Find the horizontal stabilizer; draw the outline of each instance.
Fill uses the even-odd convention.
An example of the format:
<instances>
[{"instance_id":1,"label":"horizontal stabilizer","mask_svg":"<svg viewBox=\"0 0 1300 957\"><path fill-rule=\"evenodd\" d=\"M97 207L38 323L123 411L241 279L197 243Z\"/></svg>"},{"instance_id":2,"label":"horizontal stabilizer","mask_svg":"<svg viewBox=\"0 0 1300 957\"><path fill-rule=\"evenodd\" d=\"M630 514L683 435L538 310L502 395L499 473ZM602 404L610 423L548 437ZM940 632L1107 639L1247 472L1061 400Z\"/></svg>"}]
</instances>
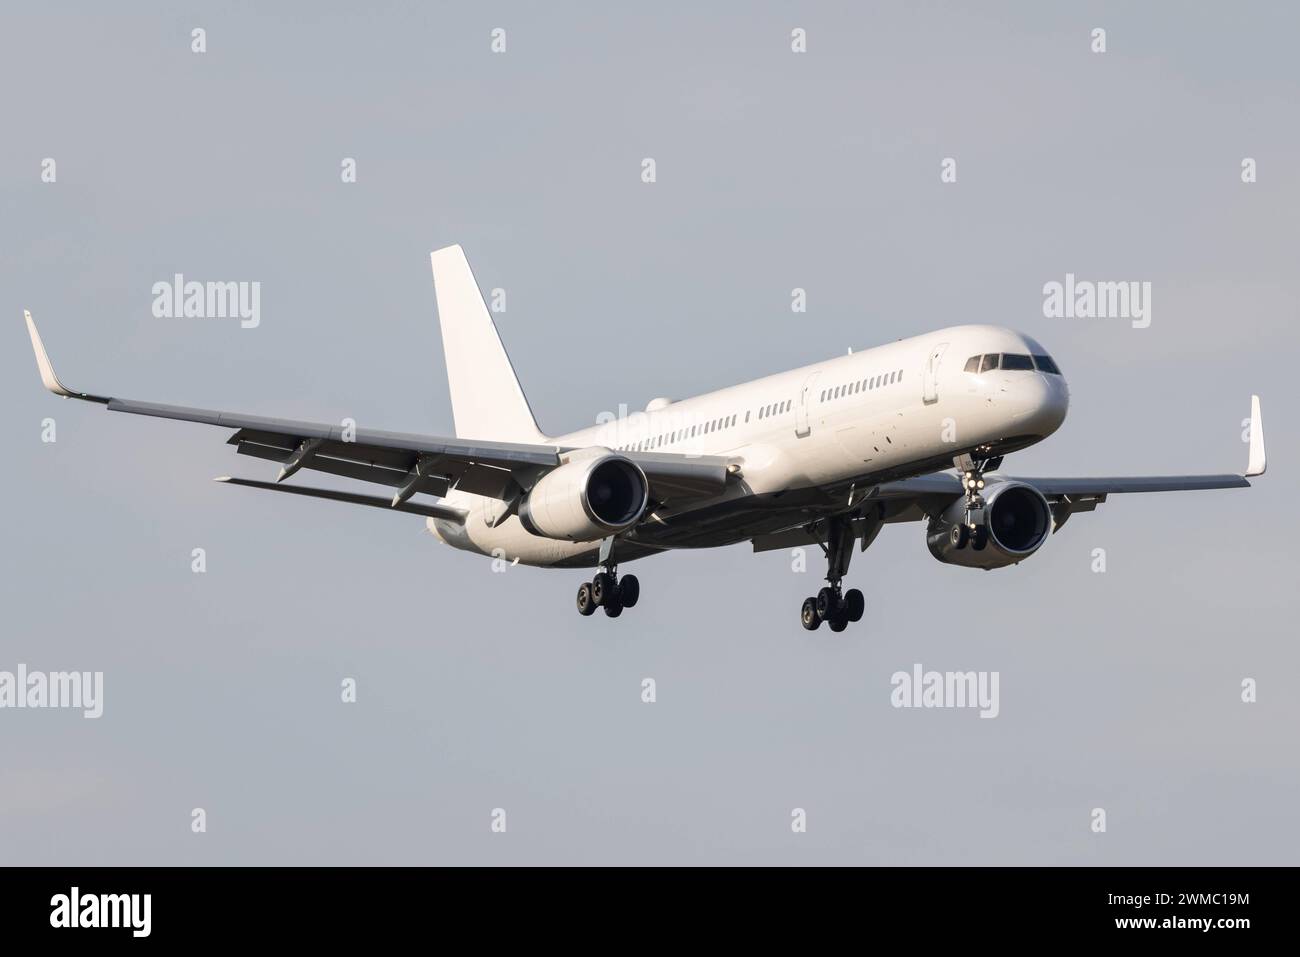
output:
<instances>
[{"instance_id":1,"label":"horizontal stabilizer","mask_svg":"<svg viewBox=\"0 0 1300 957\"><path fill-rule=\"evenodd\" d=\"M390 498L325 489L280 484L225 476L215 480L227 484L267 490L380 508L386 511L416 514L463 525L467 514L465 510L442 504L426 504L407 501L393 505Z\"/></svg>"}]
</instances>

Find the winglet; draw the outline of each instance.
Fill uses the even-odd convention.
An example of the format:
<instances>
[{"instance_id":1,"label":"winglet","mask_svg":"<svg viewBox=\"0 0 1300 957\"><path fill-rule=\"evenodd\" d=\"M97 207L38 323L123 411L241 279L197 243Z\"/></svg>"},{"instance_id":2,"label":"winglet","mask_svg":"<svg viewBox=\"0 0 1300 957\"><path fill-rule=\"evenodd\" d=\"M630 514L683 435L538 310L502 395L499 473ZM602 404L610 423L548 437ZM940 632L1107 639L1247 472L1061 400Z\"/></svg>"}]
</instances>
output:
<instances>
[{"instance_id":1,"label":"winglet","mask_svg":"<svg viewBox=\"0 0 1300 957\"><path fill-rule=\"evenodd\" d=\"M101 397L72 391L62 384L54 370L30 311L24 310L25 319L34 351L40 376L45 388L56 395L105 403L110 400L106 397Z\"/></svg>"},{"instance_id":2,"label":"winglet","mask_svg":"<svg viewBox=\"0 0 1300 957\"><path fill-rule=\"evenodd\" d=\"M1249 454L1248 465L1245 475L1249 477L1263 474L1266 470L1266 458L1265 445L1260 406L1260 401L1258 395L1252 395L1251 415L1249 425Z\"/></svg>"}]
</instances>

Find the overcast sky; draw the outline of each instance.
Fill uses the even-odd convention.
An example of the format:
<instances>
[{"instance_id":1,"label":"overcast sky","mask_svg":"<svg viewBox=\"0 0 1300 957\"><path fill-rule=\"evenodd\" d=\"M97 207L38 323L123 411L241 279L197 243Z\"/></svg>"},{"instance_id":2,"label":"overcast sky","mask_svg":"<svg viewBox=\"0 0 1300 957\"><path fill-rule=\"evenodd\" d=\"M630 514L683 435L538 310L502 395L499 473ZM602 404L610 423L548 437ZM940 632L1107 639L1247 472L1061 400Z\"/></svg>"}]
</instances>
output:
<instances>
[{"instance_id":1,"label":"overcast sky","mask_svg":"<svg viewBox=\"0 0 1300 957\"><path fill-rule=\"evenodd\" d=\"M473 863L1294 864L1298 856L1296 432L1300 238L1300 11L1280 4L718 4L143 4L8 8L0 21L0 204L5 538L0 669L103 671L105 713L0 709L0 862L27 864ZM1262 396L1271 467L1254 489L1122 497L1075 518L1024 565L987 574L936 563L917 524L888 527L846 580L867 594L866 617L841 635L801 630L797 611L824 569L744 546L655 557L637 565L642 601L616 621L573 612L579 571L506 570L439 544L417 518L213 484L214 475L274 476L274 465L234 455L221 429L109 413L41 390L20 316L31 308L62 378L77 389L158 401L437 434L452 427L427 253L462 243L482 286L508 292L498 324L543 430L565 432L658 395L684 396L958 322L994 322L1029 332L1055 355L1072 388L1069 420L1047 443L1009 457L1003 470L1046 476L1241 471L1250 393ZM1152 282L1152 323L1044 318L1041 287L1066 276ZM1000 672L1000 714L891 708L890 675L913 668ZM173 277L261 282L261 322L155 318L151 285ZM793 288L807 289L808 312L791 313ZM957 182L939 182L943 158L956 159ZM491 833L492 809L506 809L507 833ZM357 703L340 701L343 679L356 679ZM792 833L792 809L807 811L807 833ZM807 53L791 52L793 29L806 29ZM192 549L206 550L206 573L191 572Z\"/></svg>"}]
</instances>

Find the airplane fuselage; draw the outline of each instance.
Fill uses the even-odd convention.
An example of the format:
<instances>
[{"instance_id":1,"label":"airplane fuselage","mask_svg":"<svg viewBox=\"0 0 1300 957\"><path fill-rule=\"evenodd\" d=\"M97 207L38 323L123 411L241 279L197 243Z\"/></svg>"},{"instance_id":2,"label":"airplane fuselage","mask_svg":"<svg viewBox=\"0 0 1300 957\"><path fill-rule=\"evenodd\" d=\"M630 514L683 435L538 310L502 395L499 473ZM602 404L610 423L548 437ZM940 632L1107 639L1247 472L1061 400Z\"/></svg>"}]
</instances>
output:
<instances>
[{"instance_id":1,"label":"airplane fuselage","mask_svg":"<svg viewBox=\"0 0 1300 957\"><path fill-rule=\"evenodd\" d=\"M547 440L557 446L573 448L605 447L616 452L665 452L728 457L739 475L721 495L676 510L670 505L652 513L636 538L655 549L728 545L750 536L740 510L734 523L727 521L729 501L752 503L850 481L864 491L882 482L950 468L954 457L977 450L986 456L1007 453L1042 440L1062 425L1068 408L1068 389L1064 380L1036 341L1009 329L984 325L964 325L942 329L683 400L654 400L646 410ZM595 563L596 543L556 541L529 533L515 515L493 527L490 523L496 501L453 489L445 501L469 511L463 527L433 518L427 523L439 538L455 547L529 565L569 567ZM987 355L1010 356L1012 368L972 369L970 359ZM696 517L703 514L721 515L702 537ZM678 539L673 529L690 530Z\"/></svg>"}]
</instances>

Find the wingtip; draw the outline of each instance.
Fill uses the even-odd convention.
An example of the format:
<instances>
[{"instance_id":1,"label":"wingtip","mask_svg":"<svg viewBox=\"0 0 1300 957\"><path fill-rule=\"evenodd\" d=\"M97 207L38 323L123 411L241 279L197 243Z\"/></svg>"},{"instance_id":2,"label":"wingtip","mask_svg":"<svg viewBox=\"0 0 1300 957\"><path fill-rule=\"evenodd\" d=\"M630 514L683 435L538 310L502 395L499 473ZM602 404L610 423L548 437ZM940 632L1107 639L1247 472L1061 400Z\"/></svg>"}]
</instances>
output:
<instances>
[{"instance_id":1,"label":"wingtip","mask_svg":"<svg viewBox=\"0 0 1300 957\"><path fill-rule=\"evenodd\" d=\"M63 397L71 397L75 395L61 383L56 374L49 358L38 329L29 310L24 309L24 315L25 321L29 334L43 385L48 391Z\"/></svg>"},{"instance_id":2,"label":"wingtip","mask_svg":"<svg viewBox=\"0 0 1300 957\"><path fill-rule=\"evenodd\" d=\"M1249 454L1248 465L1245 475L1251 477L1264 474L1266 470L1266 453L1259 395L1252 395L1251 402L1251 414L1249 422Z\"/></svg>"},{"instance_id":3,"label":"wingtip","mask_svg":"<svg viewBox=\"0 0 1300 957\"><path fill-rule=\"evenodd\" d=\"M220 476L214 478L213 481L223 483L227 483L231 481L232 477L230 476Z\"/></svg>"}]
</instances>

